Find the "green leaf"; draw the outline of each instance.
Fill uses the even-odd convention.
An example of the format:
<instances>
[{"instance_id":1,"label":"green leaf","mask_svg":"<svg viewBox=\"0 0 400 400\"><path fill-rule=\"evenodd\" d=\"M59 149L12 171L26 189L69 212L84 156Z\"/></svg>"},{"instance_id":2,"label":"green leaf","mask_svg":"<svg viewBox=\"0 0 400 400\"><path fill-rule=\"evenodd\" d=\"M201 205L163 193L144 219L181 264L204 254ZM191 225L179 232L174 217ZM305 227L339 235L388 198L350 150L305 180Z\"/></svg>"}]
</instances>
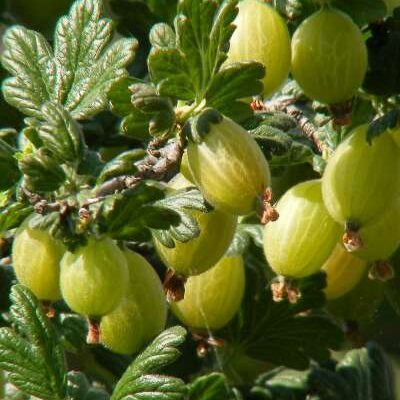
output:
<instances>
[{"instance_id":1,"label":"green leaf","mask_svg":"<svg viewBox=\"0 0 400 400\"><path fill-rule=\"evenodd\" d=\"M174 239L180 242L187 242L200 234L200 230L195 217L191 211L209 212L211 210L209 205L205 201L199 190L193 188L189 188L178 191L167 197L156 202L156 205L172 210L178 214L180 218L179 224L170 226L168 230L152 230L153 235L165 246L171 248L175 247Z\"/></svg>"},{"instance_id":2,"label":"green leaf","mask_svg":"<svg viewBox=\"0 0 400 400\"><path fill-rule=\"evenodd\" d=\"M19 172L17 161L14 156L16 150L5 141L2 139L0 139L0 169L1 173L0 178L0 191L7 190L17 182L20 176L20 170Z\"/></svg>"},{"instance_id":3,"label":"green leaf","mask_svg":"<svg viewBox=\"0 0 400 400\"><path fill-rule=\"evenodd\" d=\"M149 229L168 229L171 225L175 225L179 223L179 215L173 211L155 204L156 201L164 197L163 191L154 186L149 183L142 183L121 193L110 196L103 202L98 212L96 220L97 220L98 228L101 233L107 233L116 239L145 241L151 238Z\"/></svg>"},{"instance_id":4,"label":"green leaf","mask_svg":"<svg viewBox=\"0 0 400 400\"><path fill-rule=\"evenodd\" d=\"M24 175L24 183L28 189L34 192L49 192L57 190L65 180L66 176L64 170L62 169L57 161L49 156L43 148L33 153L27 154L19 161L19 166Z\"/></svg>"},{"instance_id":5,"label":"green leaf","mask_svg":"<svg viewBox=\"0 0 400 400\"><path fill-rule=\"evenodd\" d=\"M46 102L51 101L61 104L76 119L87 119L108 107L107 93L111 85L120 77L127 75L126 66L132 61L137 44L136 39L119 39L112 42L113 28L111 22L101 17L101 0L77 0L73 5L69 15L61 18L57 25L54 43L54 53L44 37L35 32L19 26L10 28L5 34L4 43L5 49L2 59L3 65L13 76L5 81L3 90L6 100L27 116L42 119L42 107Z\"/></svg>"},{"instance_id":6,"label":"green leaf","mask_svg":"<svg viewBox=\"0 0 400 400\"><path fill-rule=\"evenodd\" d=\"M323 366L313 365L310 370L303 372L295 371L282 368L278 368L259 377L252 391L258 400L303 400L307 399L322 400L342 400L346 399L359 400L396 400L393 378L393 371L389 362L383 351L377 344L371 342L364 348L349 351L339 363L332 361Z\"/></svg>"},{"instance_id":7,"label":"green leaf","mask_svg":"<svg viewBox=\"0 0 400 400\"><path fill-rule=\"evenodd\" d=\"M192 382L189 387L189 400L209 400L224 399L228 400L230 395L230 390L226 378L223 374L219 373L212 373L210 374L201 376Z\"/></svg>"},{"instance_id":8,"label":"green leaf","mask_svg":"<svg viewBox=\"0 0 400 400\"><path fill-rule=\"evenodd\" d=\"M150 38L151 45L155 48L159 47L163 47L172 48L176 46L176 37L174 32L172 28L168 24L164 23L160 23L153 26L150 32L149 38Z\"/></svg>"},{"instance_id":9,"label":"green leaf","mask_svg":"<svg viewBox=\"0 0 400 400\"><path fill-rule=\"evenodd\" d=\"M11 383L30 395L47 400L64 400L66 395L66 368L63 350L59 343L58 338L36 299L28 289L21 285L15 285L11 292L11 299L13 303L10 310L12 319L16 326L16 330L5 328L0 328L0 368L8 372L8 378Z\"/></svg>"},{"instance_id":10,"label":"green leaf","mask_svg":"<svg viewBox=\"0 0 400 400\"><path fill-rule=\"evenodd\" d=\"M343 339L343 332L335 323L324 314L310 311L321 308L325 302L323 290L326 284L324 274L317 274L295 282L302 295L294 305L286 300L274 303L270 286L266 288L265 263L253 258L248 258L249 267L246 276L246 292L241 311L231 325L226 328L227 339L243 350L247 356L263 361L298 369L305 369L309 366L310 360L323 361L330 357L329 349L337 349ZM307 310L308 314L302 314Z\"/></svg>"},{"instance_id":11,"label":"green leaf","mask_svg":"<svg viewBox=\"0 0 400 400\"><path fill-rule=\"evenodd\" d=\"M107 392L100 389L91 387L90 384L84 374L80 372L70 371L68 374L68 400L108 400L110 397Z\"/></svg>"},{"instance_id":12,"label":"green leaf","mask_svg":"<svg viewBox=\"0 0 400 400\"><path fill-rule=\"evenodd\" d=\"M251 240L259 247L263 247L263 226L259 224L253 224L239 223L237 227L234 237L230 246L227 251L226 255L232 256L244 254L247 250L250 244Z\"/></svg>"},{"instance_id":13,"label":"green leaf","mask_svg":"<svg viewBox=\"0 0 400 400\"><path fill-rule=\"evenodd\" d=\"M392 129L396 127L399 120L400 114L400 109L393 109L383 116L371 122L368 128L366 139L371 145L373 139L388 130Z\"/></svg>"},{"instance_id":14,"label":"green leaf","mask_svg":"<svg viewBox=\"0 0 400 400\"><path fill-rule=\"evenodd\" d=\"M180 351L176 348L184 342L186 334L185 329L179 326L175 326L166 330L157 337L133 362L126 371L116 386L111 398L113 400L150 400L156 398L162 400L182 400L186 398L187 389L183 381L177 378L170 377L158 374L160 370L173 362L180 356Z\"/></svg>"},{"instance_id":15,"label":"green leaf","mask_svg":"<svg viewBox=\"0 0 400 400\"><path fill-rule=\"evenodd\" d=\"M124 152L119 155L106 164L102 170L98 179L98 182L101 183L111 178L123 175L133 175L137 171L137 167L135 166L135 162L138 161L144 157L146 153L143 149L135 149L128 151Z\"/></svg>"},{"instance_id":16,"label":"green leaf","mask_svg":"<svg viewBox=\"0 0 400 400\"><path fill-rule=\"evenodd\" d=\"M4 208L0 209L0 234L12 229L18 227L27 216L33 211L33 207L27 205L19 202L14 202Z\"/></svg>"},{"instance_id":17,"label":"green leaf","mask_svg":"<svg viewBox=\"0 0 400 400\"><path fill-rule=\"evenodd\" d=\"M72 118L70 114L60 105L52 103L46 103L42 108L42 112L43 116L46 121L39 127L38 134L43 144L50 152L54 158L62 163L67 162L78 162L83 159L85 148L84 138L80 127Z\"/></svg>"}]
</instances>

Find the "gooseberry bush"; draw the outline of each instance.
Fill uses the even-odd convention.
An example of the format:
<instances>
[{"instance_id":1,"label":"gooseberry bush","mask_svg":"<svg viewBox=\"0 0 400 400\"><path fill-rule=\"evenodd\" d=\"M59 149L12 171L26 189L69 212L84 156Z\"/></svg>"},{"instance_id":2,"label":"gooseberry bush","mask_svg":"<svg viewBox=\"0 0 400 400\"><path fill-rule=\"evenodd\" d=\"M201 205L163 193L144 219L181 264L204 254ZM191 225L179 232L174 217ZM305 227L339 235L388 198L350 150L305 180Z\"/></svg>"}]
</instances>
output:
<instances>
[{"instance_id":1,"label":"gooseberry bush","mask_svg":"<svg viewBox=\"0 0 400 400\"><path fill-rule=\"evenodd\" d=\"M87 400L396 400L400 304L400 2L391 0L5 0L0 3L1 66L0 127L0 399Z\"/></svg>"}]
</instances>

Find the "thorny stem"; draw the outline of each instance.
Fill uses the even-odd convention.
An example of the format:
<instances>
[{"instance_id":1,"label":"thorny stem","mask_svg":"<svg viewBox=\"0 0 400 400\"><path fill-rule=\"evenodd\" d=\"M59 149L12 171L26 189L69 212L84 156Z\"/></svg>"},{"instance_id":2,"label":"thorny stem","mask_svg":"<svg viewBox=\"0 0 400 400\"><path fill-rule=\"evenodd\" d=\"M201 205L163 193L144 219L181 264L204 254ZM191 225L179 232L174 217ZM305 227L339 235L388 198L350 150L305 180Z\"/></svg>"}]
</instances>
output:
<instances>
[{"instance_id":1,"label":"thorny stem","mask_svg":"<svg viewBox=\"0 0 400 400\"><path fill-rule=\"evenodd\" d=\"M283 99L268 101L265 103L263 108L258 108L259 111L264 112L268 112L273 113L278 111L283 112L294 119L298 123L299 127L305 136L311 140L314 144L320 153L325 153L329 150L326 145L322 142L318 136L318 127L305 115L304 111L299 106L295 104L296 98L285 98Z\"/></svg>"}]
</instances>

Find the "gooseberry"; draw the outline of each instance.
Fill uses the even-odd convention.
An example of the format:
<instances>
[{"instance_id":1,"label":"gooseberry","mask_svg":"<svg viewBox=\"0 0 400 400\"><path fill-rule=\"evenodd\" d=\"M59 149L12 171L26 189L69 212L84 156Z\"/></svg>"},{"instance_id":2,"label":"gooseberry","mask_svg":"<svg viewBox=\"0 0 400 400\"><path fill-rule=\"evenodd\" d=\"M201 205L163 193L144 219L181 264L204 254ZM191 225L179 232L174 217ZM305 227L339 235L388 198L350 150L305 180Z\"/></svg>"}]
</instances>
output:
<instances>
[{"instance_id":1,"label":"gooseberry","mask_svg":"<svg viewBox=\"0 0 400 400\"><path fill-rule=\"evenodd\" d=\"M100 339L103 344L110 349L115 352L123 354L131 354L138 351L165 328L167 313L167 305L162 285L158 276L152 267L143 256L129 250L125 250L124 254L126 258L129 271L129 284L126 294L116 309L109 314L102 317L100 324Z\"/></svg>"},{"instance_id":2,"label":"gooseberry","mask_svg":"<svg viewBox=\"0 0 400 400\"><path fill-rule=\"evenodd\" d=\"M358 233L362 242L362 246L354 251L354 254L368 261L387 260L397 249L400 243L400 201L396 202L395 206L386 211L375 220L361 227Z\"/></svg>"},{"instance_id":3,"label":"gooseberry","mask_svg":"<svg viewBox=\"0 0 400 400\"><path fill-rule=\"evenodd\" d=\"M264 96L268 97L278 90L287 78L290 70L291 54L290 37L286 23L274 8L259 0L245 0L238 3L239 12L234 22L236 28L231 38L227 62L257 61L265 65L266 70L266 74L263 80L264 90Z\"/></svg>"},{"instance_id":4,"label":"gooseberry","mask_svg":"<svg viewBox=\"0 0 400 400\"><path fill-rule=\"evenodd\" d=\"M80 314L92 317L98 317L109 313L115 309L125 294L128 284L129 277L126 259L124 255L117 245L109 238L105 237L98 240L91 237L86 245L79 247L75 252L66 252L61 261L61 268L60 283L62 295L69 307L74 311Z\"/></svg>"},{"instance_id":5,"label":"gooseberry","mask_svg":"<svg viewBox=\"0 0 400 400\"><path fill-rule=\"evenodd\" d=\"M229 118L225 117L213 110L207 109L197 120L194 127L192 125L192 139L188 145L188 159L191 172L195 182L202 192L205 198L217 209L236 215L246 215L257 209L258 202L271 182L268 163L258 145L246 130Z\"/></svg>"},{"instance_id":6,"label":"gooseberry","mask_svg":"<svg viewBox=\"0 0 400 400\"><path fill-rule=\"evenodd\" d=\"M325 6L302 22L296 31L292 39L292 73L294 78L304 91L306 95L315 100L329 104L341 103L351 99L361 85L367 69L367 51L362 33L355 23L344 13L329 6Z\"/></svg>"},{"instance_id":7,"label":"gooseberry","mask_svg":"<svg viewBox=\"0 0 400 400\"><path fill-rule=\"evenodd\" d=\"M237 217L218 210L213 210L209 212L204 212L192 209L188 212L195 218L200 230L200 235L186 242L181 242L174 239L174 248L167 247L154 237L154 244L157 252L165 264L179 274L185 276L201 274L218 262L227 250L233 238L236 229L237 221ZM179 189L193 185L180 174L169 183L169 187Z\"/></svg>"},{"instance_id":8,"label":"gooseberry","mask_svg":"<svg viewBox=\"0 0 400 400\"><path fill-rule=\"evenodd\" d=\"M60 273L60 262L63 255L66 250L62 243L57 240L47 231L35 228L29 228L29 219L21 225L17 232L14 239L12 253L13 267L16 275L19 282L27 286L35 295L39 300L53 301L61 299L61 294L59 281Z\"/></svg>"},{"instance_id":9,"label":"gooseberry","mask_svg":"<svg viewBox=\"0 0 400 400\"><path fill-rule=\"evenodd\" d=\"M367 125L363 125L354 129L350 136L339 145L327 165L323 178L322 187L324 202L331 216L338 222L342 224L350 225L350 230L356 230L378 217L386 210L392 207L400 194L400 150L394 143L390 135L385 132L373 139L371 145L366 141Z\"/></svg>"},{"instance_id":10,"label":"gooseberry","mask_svg":"<svg viewBox=\"0 0 400 400\"><path fill-rule=\"evenodd\" d=\"M340 226L330 217L323 203L320 180L311 180L296 185L286 192L276 205L280 216L278 220L265 226L264 234L264 249L267 260L271 268L279 275L295 278L305 277L318 271L329 256L340 237Z\"/></svg>"},{"instance_id":11,"label":"gooseberry","mask_svg":"<svg viewBox=\"0 0 400 400\"><path fill-rule=\"evenodd\" d=\"M192 328L205 329L219 329L223 327L232 319L239 309L244 294L245 284L245 272L243 260L241 256L229 257L225 256L212 268L200 275L188 278L185 287L185 295L184 299L171 305L173 313L186 325Z\"/></svg>"},{"instance_id":12,"label":"gooseberry","mask_svg":"<svg viewBox=\"0 0 400 400\"><path fill-rule=\"evenodd\" d=\"M337 244L329 257L323 265L322 270L327 274L327 285L325 289L325 295L328 300L332 300L340 297L344 295L354 288L360 281L365 274L368 266L366 261L360 259L346 250L341 244Z\"/></svg>"}]
</instances>

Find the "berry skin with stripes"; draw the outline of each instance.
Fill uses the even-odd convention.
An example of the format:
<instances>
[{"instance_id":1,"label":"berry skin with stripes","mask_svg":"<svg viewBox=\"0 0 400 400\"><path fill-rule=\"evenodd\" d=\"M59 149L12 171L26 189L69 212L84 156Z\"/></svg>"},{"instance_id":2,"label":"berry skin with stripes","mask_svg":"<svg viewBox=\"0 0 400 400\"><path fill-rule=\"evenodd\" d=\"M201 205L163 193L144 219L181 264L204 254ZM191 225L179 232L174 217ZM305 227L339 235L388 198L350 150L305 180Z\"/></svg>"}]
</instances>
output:
<instances>
[{"instance_id":1,"label":"berry skin with stripes","mask_svg":"<svg viewBox=\"0 0 400 400\"><path fill-rule=\"evenodd\" d=\"M314 100L329 104L343 103L351 99L362 84L367 68L367 48L361 31L351 18L342 12L329 6L325 6L302 22L292 37L292 75L308 97Z\"/></svg>"},{"instance_id":2,"label":"berry skin with stripes","mask_svg":"<svg viewBox=\"0 0 400 400\"><path fill-rule=\"evenodd\" d=\"M249 61L258 61L265 65L266 70L266 74L263 80L264 89L263 93L265 97L269 97L277 91L288 77L291 59L291 52L290 37L286 23L275 9L260 0L245 0L238 3L239 12L234 22L236 28L231 38L227 63Z\"/></svg>"},{"instance_id":3,"label":"berry skin with stripes","mask_svg":"<svg viewBox=\"0 0 400 400\"><path fill-rule=\"evenodd\" d=\"M240 256L229 257L225 256L212 268L206 272L200 275L191 277L187 280L185 287L185 295L184 299L178 302L172 303L171 308L175 315L186 325L191 328L216 330L225 326L234 316L239 309L244 294L245 284L245 272L243 258Z\"/></svg>"},{"instance_id":4,"label":"berry skin with stripes","mask_svg":"<svg viewBox=\"0 0 400 400\"><path fill-rule=\"evenodd\" d=\"M264 194L270 184L270 172L268 163L254 138L244 129L232 120L211 109L207 109L192 122L188 151L188 159L191 173L196 184L206 199L217 209L235 215L245 215L257 210Z\"/></svg>"},{"instance_id":5,"label":"berry skin with stripes","mask_svg":"<svg viewBox=\"0 0 400 400\"><path fill-rule=\"evenodd\" d=\"M323 203L320 180L311 180L299 184L288 190L276 205L280 216L277 221L266 225L264 232L264 249L267 260L271 268L279 275L291 278L298 278L305 277L317 272L328 258L339 239L341 228L329 215Z\"/></svg>"}]
</instances>

